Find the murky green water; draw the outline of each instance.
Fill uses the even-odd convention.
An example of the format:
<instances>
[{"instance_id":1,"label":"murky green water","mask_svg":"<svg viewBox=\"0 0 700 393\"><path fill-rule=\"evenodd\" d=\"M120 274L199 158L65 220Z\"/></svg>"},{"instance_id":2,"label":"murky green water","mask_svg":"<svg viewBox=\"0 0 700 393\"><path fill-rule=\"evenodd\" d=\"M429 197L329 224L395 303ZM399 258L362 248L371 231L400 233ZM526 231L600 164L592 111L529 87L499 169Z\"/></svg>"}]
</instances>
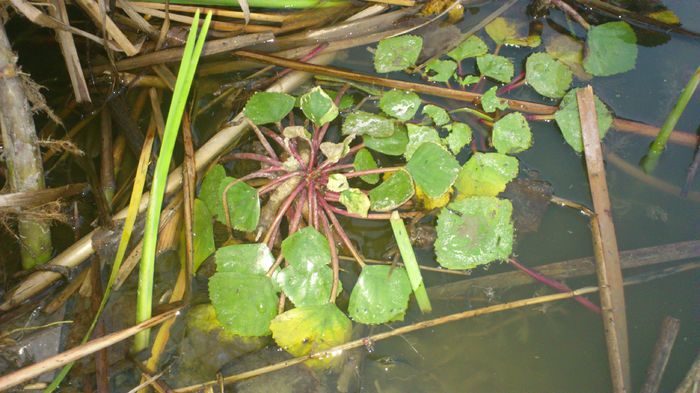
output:
<instances>
[{"instance_id":1,"label":"murky green water","mask_svg":"<svg viewBox=\"0 0 700 393\"><path fill-rule=\"evenodd\" d=\"M364 348L354 351L363 355L360 384L353 391L376 392L603 392L611 390L601 319L570 300L544 307L530 308L462 321L376 343L371 354ZM651 282L626 288L632 376L635 392L641 385L662 318L667 315L681 319L681 329L660 391L671 391L681 380L700 347L700 272L695 270ZM618 116L657 125L661 124L683 86L700 61L700 40L674 35L670 41L662 45L640 48L636 70L617 76L594 79L592 83L597 94ZM700 232L700 206L640 183L609 164L607 173L620 249L625 250L695 239ZM566 145L554 123L532 123L535 142L533 148L519 155L521 168L552 184L556 195L591 205L584 160ZM550 205L537 234L518 235L515 251L522 263L531 266L592 255L590 230L587 219L571 210ZM491 292L488 288L474 288L471 300L434 301L433 317L544 293L544 289L534 286ZM693 151L687 147L671 146L664 154L656 174L673 184L682 185ZM374 223L355 222L353 238L364 245L366 256L379 257L390 238L390 227ZM633 163L637 163L648 147L649 139L612 130L605 141L605 147ZM686 28L700 32L700 3L677 0L664 3L680 16ZM364 72L372 72L369 55L365 48L355 48L336 65ZM691 102L677 128L694 132L698 125L697 112L700 102L700 93ZM499 5L494 3L470 11L459 26L464 32ZM522 67L522 60L530 50L505 47L500 53L515 60L517 74ZM425 272L428 286L454 281L460 277ZM57 91L60 84L51 70L44 79L39 70L31 70L40 82ZM511 97L538 101L542 97L525 87L514 92ZM505 14L511 18L526 18L522 0ZM594 276L566 281L573 288L594 284ZM412 306L403 325L426 319ZM434 265L432 251L419 252L421 263ZM551 22L567 25L560 12L552 12ZM555 34L549 20L545 20L543 35ZM69 244L73 235L67 230L59 235ZM509 266L493 266L489 271L509 271ZM438 101L451 108L460 106L458 102ZM391 328L380 325L372 330L376 333ZM693 190L700 190L697 180ZM397 74L390 77L410 78Z\"/></svg>"}]
</instances>

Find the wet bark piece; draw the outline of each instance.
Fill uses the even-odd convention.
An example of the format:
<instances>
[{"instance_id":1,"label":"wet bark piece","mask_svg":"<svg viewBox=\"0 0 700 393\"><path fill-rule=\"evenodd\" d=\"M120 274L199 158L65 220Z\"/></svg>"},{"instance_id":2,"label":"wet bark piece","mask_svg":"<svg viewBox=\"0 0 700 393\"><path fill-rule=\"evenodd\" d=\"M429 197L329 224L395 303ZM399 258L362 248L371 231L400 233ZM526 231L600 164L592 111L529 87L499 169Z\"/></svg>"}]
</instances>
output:
<instances>
[{"instance_id":1,"label":"wet bark piece","mask_svg":"<svg viewBox=\"0 0 700 393\"><path fill-rule=\"evenodd\" d=\"M17 59L11 50L11 46L3 26L0 24L0 128L2 132L5 160L7 164L9 174L8 179L11 192L37 191L45 188L44 172L34 123L30 106L26 96L16 63ZM22 264L25 270L49 260L52 252L51 237L49 223L20 215L18 226L21 248Z\"/></svg>"},{"instance_id":2,"label":"wet bark piece","mask_svg":"<svg viewBox=\"0 0 700 393\"><path fill-rule=\"evenodd\" d=\"M542 219L549 205L550 200L553 193L553 188L550 183L544 181L528 179L516 179L508 184L502 196L510 200L513 205L513 218L517 233L533 233L538 231Z\"/></svg>"}]
</instances>

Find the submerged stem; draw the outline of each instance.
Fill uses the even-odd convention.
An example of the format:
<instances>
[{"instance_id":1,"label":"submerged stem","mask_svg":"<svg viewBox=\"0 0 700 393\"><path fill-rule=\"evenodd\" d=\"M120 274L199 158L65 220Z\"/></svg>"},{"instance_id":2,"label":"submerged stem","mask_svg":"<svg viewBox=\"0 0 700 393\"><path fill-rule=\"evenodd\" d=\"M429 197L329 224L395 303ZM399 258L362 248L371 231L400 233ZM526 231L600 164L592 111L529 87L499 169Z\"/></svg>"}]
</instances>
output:
<instances>
[{"instance_id":1,"label":"submerged stem","mask_svg":"<svg viewBox=\"0 0 700 393\"><path fill-rule=\"evenodd\" d=\"M283 217L295 199L298 194L302 191L304 186L307 186L307 181L301 181L290 194L280 207L265 237L264 238L263 243L267 243L269 248L273 248L271 242L274 232L279 226Z\"/></svg>"},{"instance_id":2,"label":"submerged stem","mask_svg":"<svg viewBox=\"0 0 700 393\"><path fill-rule=\"evenodd\" d=\"M332 223L335 230L343 242L355 259L360 266L363 267L365 266L363 259L359 254L346 233L335 216L328 203L318 194L317 200L321 207Z\"/></svg>"},{"instance_id":3,"label":"submerged stem","mask_svg":"<svg viewBox=\"0 0 700 393\"><path fill-rule=\"evenodd\" d=\"M329 302L334 302L337 295L337 291L339 280L339 259L333 234L330 227L328 220L324 212L320 212L321 222L323 226L324 233L328 240L331 256L331 260L333 275L333 280Z\"/></svg>"}]
</instances>

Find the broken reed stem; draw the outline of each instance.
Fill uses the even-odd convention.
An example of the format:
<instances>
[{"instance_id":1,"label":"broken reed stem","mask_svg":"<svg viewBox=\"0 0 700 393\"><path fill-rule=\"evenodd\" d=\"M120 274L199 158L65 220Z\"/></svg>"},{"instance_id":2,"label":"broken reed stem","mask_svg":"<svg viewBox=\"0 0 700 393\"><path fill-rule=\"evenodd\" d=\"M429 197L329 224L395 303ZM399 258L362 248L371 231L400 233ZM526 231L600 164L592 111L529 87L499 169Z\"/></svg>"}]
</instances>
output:
<instances>
[{"instance_id":1,"label":"broken reed stem","mask_svg":"<svg viewBox=\"0 0 700 393\"><path fill-rule=\"evenodd\" d=\"M73 89L76 103L90 103L91 99L88 86L85 79L80 61L72 34L70 32L60 29L55 29L56 37L62 53ZM69 24L67 11L64 0L51 0L52 6L48 7L48 11L51 16L65 24Z\"/></svg>"},{"instance_id":2,"label":"broken reed stem","mask_svg":"<svg viewBox=\"0 0 700 393\"><path fill-rule=\"evenodd\" d=\"M623 282L615 230L612 218L612 209L609 197L602 150L594 101L593 88L589 85L577 91L577 98L588 178L596 216L592 217L592 230L600 290L601 303L604 315L603 319L613 390L616 393L628 392L631 387L630 383L629 356L626 315Z\"/></svg>"},{"instance_id":3,"label":"broken reed stem","mask_svg":"<svg viewBox=\"0 0 700 393\"><path fill-rule=\"evenodd\" d=\"M639 393L657 393L659 389L664 372L672 351L673 346L680 328L680 320L666 315L661 326L661 330L653 351L652 360L647 370L645 383Z\"/></svg>"},{"instance_id":4,"label":"broken reed stem","mask_svg":"<svg viewBox=\"0 0 700 393\"><path fill-rule=\"evenodd\" d=\"M478 309L465 311L401 327L371 336L352 341L326 350L263 367L224 378L220 380L207 382L177 389L173 392L180 393L186 393L195 392L221 383L229 384L299 364L311 359L322 359L336 356L344 351L370 345L378 341L420 330L437 326L451 322L493 313L539 304L562 300L598 291L597 287L586 287L574 291L519 300Z\"/></svg>"},{"instance_id":5,"label":"broken reed stem","mask_svg":"<svg viewBox=\"0 0 700 393\"><path fill-rule=\"evenodd\" d=\"M8 170L7 181L11 192L39 191L45 189L45 180L42 159L32 113L16 62L17 61L5 31L4 25L0 24L0 126L3 144L3 154ZM51 257L52 249L50 225L47 221L20 215L18 222L22 264L25 270L48 261Z\"/></svg>"},{"instance_id":6,"label":"broken reed stem","mask_svg":"<svg viewBox=\"0 0 700 393\"><path fill-rule=\"evenodd\" d=\"M224 17L240 19L244 19L244 13L239 11L233 11L224 9L198 6L193 6L174 4L169 4L169 11L179 12L194 13L198 9L205 13L211 11L214 17ZM284 14L271 13L267 14L263 13L250 13L249 17L251 21L259 21L281 23L289 17ZM150 8L160 10L165 10L165 3L130 2L131 5L137 7Z\"/></svg>"}]
</instances>

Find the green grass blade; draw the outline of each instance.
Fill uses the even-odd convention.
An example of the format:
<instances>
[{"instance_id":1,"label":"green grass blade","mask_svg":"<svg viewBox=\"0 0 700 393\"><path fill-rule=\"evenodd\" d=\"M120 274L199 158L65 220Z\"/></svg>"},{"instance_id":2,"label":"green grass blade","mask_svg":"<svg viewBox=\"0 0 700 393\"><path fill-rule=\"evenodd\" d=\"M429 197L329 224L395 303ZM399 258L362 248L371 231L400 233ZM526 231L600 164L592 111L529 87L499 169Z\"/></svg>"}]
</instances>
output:
<instances>
[{"instance_id":1,"label":"green grass blade","mask_svg":"<svg viewBox=\"0 0 700 393\"><path fill-rule=\"evenodd\" d=\"M433 311L425 288L420 270L404 223L397 212L393 211L390 218L391 226L405 267L420 310L424 313L428 313Z\"/></svg>"}]
</instances>

